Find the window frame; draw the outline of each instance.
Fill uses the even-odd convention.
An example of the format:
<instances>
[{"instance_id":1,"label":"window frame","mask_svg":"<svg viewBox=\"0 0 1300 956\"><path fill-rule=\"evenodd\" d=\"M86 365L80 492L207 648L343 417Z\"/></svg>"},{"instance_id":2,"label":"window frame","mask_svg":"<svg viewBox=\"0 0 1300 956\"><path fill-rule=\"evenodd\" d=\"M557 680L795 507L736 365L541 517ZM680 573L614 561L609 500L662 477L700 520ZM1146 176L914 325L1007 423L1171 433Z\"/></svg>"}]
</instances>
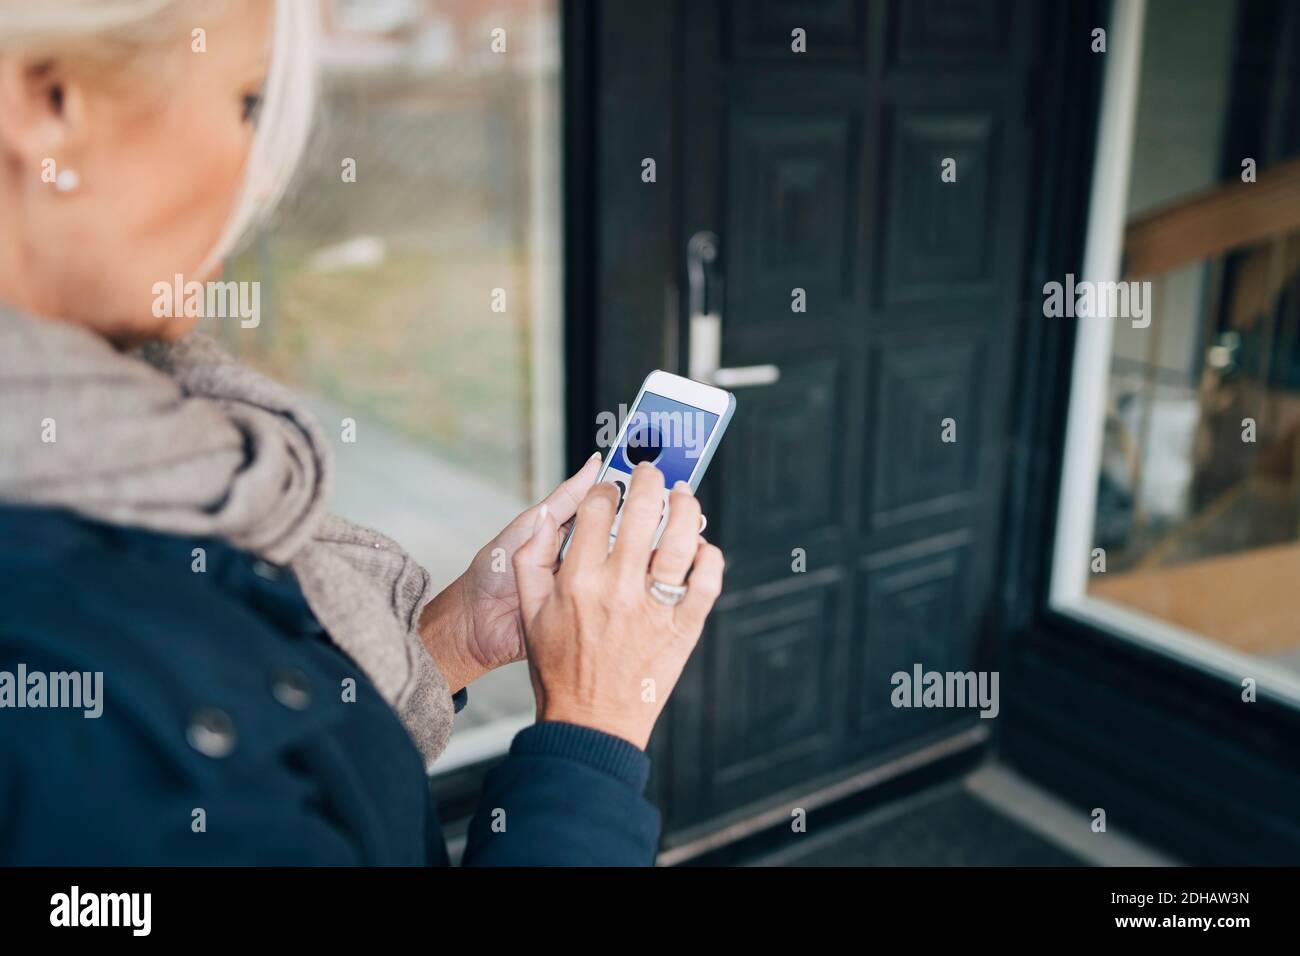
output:
<instances>
[{"instance_id":1,"label":"window frame","mask_svg":"<svg viewBox=\"0 0 1300 956\"><path fill-rule=\"evenodd\" d=\"M1153 651L1236 684L1249 675L1270 693L1300 708L1300 678L1265 658L1236 651L1194 631L1087 592L1093 538L1104 423L1104 407L1111 367L1113 321L1080 318L1076 321L1048 594L1048 611ZM1127 0L1112 5L1086 227L1081 280L1120 281L1130 168L1133 152L1147 0Z\"/></svg>"}]
</instances>

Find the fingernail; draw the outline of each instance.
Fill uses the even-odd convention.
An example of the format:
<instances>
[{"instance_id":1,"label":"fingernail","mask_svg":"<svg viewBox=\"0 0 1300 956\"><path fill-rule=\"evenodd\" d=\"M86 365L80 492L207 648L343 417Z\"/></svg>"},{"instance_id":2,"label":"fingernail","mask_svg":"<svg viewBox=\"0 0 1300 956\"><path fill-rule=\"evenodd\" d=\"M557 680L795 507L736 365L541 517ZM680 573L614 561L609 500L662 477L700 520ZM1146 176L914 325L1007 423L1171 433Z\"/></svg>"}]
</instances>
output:
<instances>
[{"instance_id":1,"label":"fingernail","mask_svg":"<svg viewBox=\"0 0 1300 956\"><path fill-rule=\"evenodd\" d=\"M678 480L674 485L672 490L675 492L683 492L681 493L691 494L691 490L689 484L682 480Z\"/></svg>"},{"instance_id":2,"label":"fingernail","mask_svg":"<svg viewBox=\"0 0 1300 956\"><path fill-rule=\"evenodd\" d=\"M539 510L533 529L533 534L536 535L541 529L549 512L549 505L543 504Z\"/></svg>"},{"instance_id":3,"label":"fingernail","mask_svg":"<svg viewBox=\"0 0 1300 956\"><path fill-rule=\"evenodd\" d=\"M588 460L588 464L589 463L594 460L600 460L603 456L601 451L597 451L592 454Z\"/></svg>"}]
</instances>

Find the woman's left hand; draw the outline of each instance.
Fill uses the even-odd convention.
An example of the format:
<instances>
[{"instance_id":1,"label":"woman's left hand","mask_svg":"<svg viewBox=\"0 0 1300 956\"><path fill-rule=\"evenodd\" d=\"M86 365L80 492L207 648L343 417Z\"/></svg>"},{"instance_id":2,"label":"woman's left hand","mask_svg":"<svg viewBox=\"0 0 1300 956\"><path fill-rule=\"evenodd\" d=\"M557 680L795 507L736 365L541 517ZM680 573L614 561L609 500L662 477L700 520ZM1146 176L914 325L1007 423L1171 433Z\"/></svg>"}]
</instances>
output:
<instances>
[{"instance_id":1,"label":"woman's left hand","mask_svg":"<svg viewBox=\"0 0 1300 956\"><path fill-rule=\"evenodd\" d=\"M515 551L531 538L540 507L545 506L559 526L571 519L599 473L601 454L595 453L576 474L564 481L544 501L519 515L476 554L467 570L424 609L419 627L425 644L454 692L489 670L526 657L517 588L512 559Z\"/></svg>"}]
</instances>

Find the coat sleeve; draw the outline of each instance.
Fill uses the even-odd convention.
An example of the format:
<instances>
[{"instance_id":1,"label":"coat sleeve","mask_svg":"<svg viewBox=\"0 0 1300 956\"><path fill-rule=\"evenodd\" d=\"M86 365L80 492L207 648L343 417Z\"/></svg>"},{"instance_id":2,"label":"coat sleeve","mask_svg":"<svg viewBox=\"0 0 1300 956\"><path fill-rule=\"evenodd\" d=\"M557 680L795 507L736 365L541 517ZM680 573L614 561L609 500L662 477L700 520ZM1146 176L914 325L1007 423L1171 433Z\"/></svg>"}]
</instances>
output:
<instances>
[{"instance_id":1,"label":"coat sleeve","mask_svg":"<svg viewBox=\"0 0 1300 956\"><path fill-rule=\"evenodd\" d=\"M653 864L660 831L660 813L643 795L651 764L643 751L621 739L590 728L559 722L541 722L517 734L507 759L487 776L477 812L470 824L463 864L467 866L514 865L642 866Z\"/></svg>"}]
</instances>

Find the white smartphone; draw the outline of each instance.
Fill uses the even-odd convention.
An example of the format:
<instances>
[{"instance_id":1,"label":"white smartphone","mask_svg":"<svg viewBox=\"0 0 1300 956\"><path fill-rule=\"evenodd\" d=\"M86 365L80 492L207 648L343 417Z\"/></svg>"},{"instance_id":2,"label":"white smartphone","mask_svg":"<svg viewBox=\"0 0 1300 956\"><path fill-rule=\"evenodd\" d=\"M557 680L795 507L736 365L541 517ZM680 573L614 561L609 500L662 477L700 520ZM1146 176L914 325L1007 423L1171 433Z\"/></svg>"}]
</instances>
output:
<instances>
[{"instance_id":1,"label":"white smartphone","mask_svg":"<svg viewBox=\"0 0 1300 956\"><path fill-rule=\"evenodd\" d=\"M698 487L736 408L735 396L725 390L657 369L645 379L602 465L597 480L614 483L619 489L619 502L610 537L611 548L617 535L623 503L634 468L643 461L652 462L664 475L664 513L654 537L656 547L668 519L668 498L676 481L686 481L693 493ZM567 552L572 527L561 548L561 560Z\"/></svg>"}]
</instances>

